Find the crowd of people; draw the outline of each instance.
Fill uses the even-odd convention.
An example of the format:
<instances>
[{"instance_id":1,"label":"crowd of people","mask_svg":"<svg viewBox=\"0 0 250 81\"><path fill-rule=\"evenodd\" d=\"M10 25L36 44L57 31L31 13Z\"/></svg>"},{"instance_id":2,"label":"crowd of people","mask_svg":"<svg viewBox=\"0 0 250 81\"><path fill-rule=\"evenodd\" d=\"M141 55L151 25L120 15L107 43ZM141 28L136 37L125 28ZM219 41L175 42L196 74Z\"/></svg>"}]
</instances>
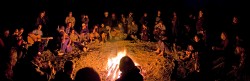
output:
<instances>
[{"instance_id":1,"label":"crowd of people","mask_svg":"<svg viewBox=\"0 0 250 81\"><path fill-rule=\"evenodd\" d=\"M222 71L229 73L234 71L235 77L239 76L240 71L244 68L244 63L245 57L244 48L242 44L243 40L239 34L239 25L237 16L233 16L231 26L220 32L218 36L222 40L217 44L212 44L207 42L207 29L206 22L203 16L203 10L199 11L197 16L190 14L187 18L184 25L180 23L179 17L177 12L174 12L169 20L171 21L168 26L164 21L160 10L158 10L154 22L150 21L147 13L144 13L139 21L134 20L134 12L129 12L128 15L122 14L118 17L116 13L104 12L104 17L101 23L95 24L91 28L89 22L89 17L85 14L81 16L81 27L76 27L76 19L71 10L65 20L65 24L57 26L57 32L50 34L49 30L53 30L48 25L49 20L45 11L42 11L37 19L36 28L32 31L28 33L27 37L24 37L23 33L25 29L23 28L16 29L12 35L9 29L5 29L0 38L1 59L1 80L4 81L20 80L43 81L53 80L60 81L65 80L70 81L74 80L79 81L85 80L100 81L100 77L92 68L88 67L79 70L74 79L71 76L74 69L74 63L70 61L65 62L64 71L55 72L50 62L47 62L46 66L42 66L42 65L38 58L45 50L50 50L57 55L63 55L72 52L72 47L77 47L84 52L89 52L88 44L93 43L98 43L102 44L106 42L124 40L130 40L135 43L140 42L156 42L155 53L163 58L170 58L175 60L176 67L172 78L177 80L186 77L186 73L207 73L212 70L222 68ZM120 69L122 72L122 76L116 81L129 81L134 80L139 81L143 81L143 76L140 75L133 62L129 57L124 57L121 61ZM218 79L229 75L222 74L217 74L220 75L212 79ZM213 61L210 65L216 65L216 67L212 67L208 69L208 61ZM23 75L23 73L28 73L28 75ZM55 78L50 77L55 74ZM155 23L152 25L148 24L150 23Z\"/></svg>"}]
</instances>

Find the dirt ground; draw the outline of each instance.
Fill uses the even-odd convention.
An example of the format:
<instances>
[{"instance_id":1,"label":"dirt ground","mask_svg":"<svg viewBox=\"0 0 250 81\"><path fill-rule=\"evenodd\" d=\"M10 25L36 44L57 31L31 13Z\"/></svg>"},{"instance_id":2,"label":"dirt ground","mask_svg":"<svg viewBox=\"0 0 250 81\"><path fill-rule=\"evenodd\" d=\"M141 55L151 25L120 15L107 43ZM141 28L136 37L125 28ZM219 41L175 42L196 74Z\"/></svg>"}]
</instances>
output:
<instances>
[{"instance_id":1,"label":"dirt ground","mask_svg":"<svg viewBox=\"0 0 250 81\"><path fill-rule=\"evenodd\" d=\"M113 42L107 42L102 44L98 43L92 43L87 46L90 48L88 52L84 52L78 49L79 48L74 48L74 50L72 53L63 55L64 56L57 56L53 54L49 51L45 51L43 54L43 57L42 57L44 61L48 61L50 60L55 67L57 71L63 68L63 65L66 60L72 60L76 65L75 69L74 70L74 74L80 69L86 67L91 67L95 69L99 74L102 80L103 81L107 81L106 76L107 78L107 70L106 70L108 58L110 58L116 56L118 51L119 52L125 50L126 50L127 54L126 55L130 57L131 57L134 62L138 63L141 70L141 74L143 75L145 81L170 81L171 78L170 78L172 71L174 67L174 63L170 60L158 55L154 52L156 50L155 43L153 42L140 42L136 43L131 41L117 41Z\"/></svg>"}]
</instances>

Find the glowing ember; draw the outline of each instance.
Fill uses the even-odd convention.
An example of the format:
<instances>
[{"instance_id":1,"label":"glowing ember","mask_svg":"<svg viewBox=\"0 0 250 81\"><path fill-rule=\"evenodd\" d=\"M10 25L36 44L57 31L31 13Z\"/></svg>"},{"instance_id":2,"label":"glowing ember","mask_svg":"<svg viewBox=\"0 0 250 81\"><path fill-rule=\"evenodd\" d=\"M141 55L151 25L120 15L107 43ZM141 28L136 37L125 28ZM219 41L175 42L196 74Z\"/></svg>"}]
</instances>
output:
<instances>
[{"instance_id":1,"label":"glowing ember","mask_svg":"<svg viewBox=\"0 0 250 81\"><path fill-rule=\"evenodd\" d=\"M108 58L107 68L106 68L108 72L106 80L110 81L114 81L120 77L121 71L119 69L119 63L121 58L125 56L126 56L126 50L122 51L124 52L118 52L117 56L112 58ZM139 66L137 65L139 64L135 63L136 66Z\"/></svg>"}]
</instances>

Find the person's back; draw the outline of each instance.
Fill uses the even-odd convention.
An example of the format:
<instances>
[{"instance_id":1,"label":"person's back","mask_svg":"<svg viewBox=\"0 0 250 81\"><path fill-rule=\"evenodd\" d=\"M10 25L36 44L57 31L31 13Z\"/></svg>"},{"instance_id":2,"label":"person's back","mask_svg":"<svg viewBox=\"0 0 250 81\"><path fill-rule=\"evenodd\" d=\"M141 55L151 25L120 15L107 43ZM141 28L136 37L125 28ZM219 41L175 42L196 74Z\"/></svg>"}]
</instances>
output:
<instances>
[{"instance_id":1,"label":"person's back","mask_svg":"<svg viewBox=\"0 0 250 81\"><path fill-rule=\"evenodd\" d=\"M77 71L75 78L75 81L101 81L99 74L92 68L88 67L84 67L86 68L83 68Z\"/></svg>"},{"instance_id":2,"label":"person's back","mask_svg":"<svg viewBox=\"0 0 250 81\"><path fill-rule=\"evenodd\" d=\"M57 72L55 76L55 79L52 81L73 81L70 75L69 75L65 72L61 70L62 71Z\"/></svg>"},{"instance_id":3,"label":"person's back","mask_svg":"<svg viewBox=\"0 0 250 81\"><path fill-rule=\"evenodd\" d=\"M143 81L143 77L140 73L140 71L135 65L131 58L127 56L123 57L120 61L120 63L119 68L122 73L121 72L121 77L116 80L117 81Z\"/></svg>"},{"instance_id":4,"label":"person's back","mask_svg":"<svg viewBox=\"0 0 250 81\"><path fill-rule=\"evenodd\" d=\"M143 81L143 76L140 74L140 70L137 68L132 69L131 71L120 74L123 75L118 79L115 81Z\"/></svg>"},{"instance_id":5,"label":"person's back","mask_svg":"<svg viewBox=\"0 0 250 81\"><path fill-rule=\"evenodd\" d=\"M54 80L55 81L73 81L72 77L71 77L75 66L73 62L71 61L66 61L64 65L64 70L62 70L56 73Z\"/></svg>"}]
</instances>

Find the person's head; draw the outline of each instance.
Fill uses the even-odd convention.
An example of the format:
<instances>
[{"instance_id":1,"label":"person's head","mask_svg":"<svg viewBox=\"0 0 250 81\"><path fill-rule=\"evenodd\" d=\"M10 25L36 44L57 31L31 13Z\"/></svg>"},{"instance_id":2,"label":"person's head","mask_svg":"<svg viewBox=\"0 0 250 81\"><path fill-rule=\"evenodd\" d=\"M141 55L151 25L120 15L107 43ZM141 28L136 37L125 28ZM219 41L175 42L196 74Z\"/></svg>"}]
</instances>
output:
<instances>
[{"instance_id":1,"label":"person's head","mask_svg":"<svg viewBox=\"0 0 250 81\"><path fill-rule=\"evenodd\" d=\"M42 25L40 24L39 24L37 29L40 30L42 29Z\"/></svg>"},{"instance_id":2,"label":"person's head","mask_svg":"<svg viewBox=\"0 0 250 81\"><path fill-rule=\"evenodd\" d=\"M120 15L122 19L123 17L124 19L125 15L123 13Z\"/></svg>"},{"instance_id":3,"label":"person's head","mask_svg":"<svg viewBox=\"0 0 250 81\"><path fill-rule=\"evenodd\" d=\"M102 28L105 27L104 23L102 23L101 26Z\"/></svg>"},{"instance_id":4,"label":"person's head","mask_svg":"<svg viewBox=\"0 0 250 81\"><path fill-rule=\"evenodd\" d=\"M161 11L159 9L157 12L157 16L160 16L161 15Z\"/></svg>"},{"instance_id":5,"label":"person's head","mask_svg":"<svg viewBox=\"0 0 250 81\"><path fill-rule=\"evenodd\" d=\"M82 23L82 29L85 29L86 28L86 24L84 23Z\"/></svg>"},{"instance_id":6,"label":"person's head","mask_svg":"<svg viewBox=\"0 0 250 81\"><path fill-rule=\"evenodd\" d=\"M224 32L222 32L220 37L221 37L222 40L226 40L227 38L227 34Z\"/></svg>"},{"instance_id":7,"label":"person's head","mask_svg":"<svg viewBox=\"0 0 250 81\"><path fill-rule=\"evenodd\" d=\"M85 15L84 18L88 18L88 15Z\"/></svg>"},{"instance_id":8,"label":"person's head","mask_svg":"<svg viewBox=\"0 0 250 81\"><path fill-rule=\"evenodd\" d=\"M99 26L100 25L94 25L94 29L97 29Z\"/></svg>"},{"instance_id":9,"label":"person's head","mask_svg":"<svg viewBox=\"0 0 250 81\"><path fill-rule=\"evenodd\" d=\"M72 13L73 14L71 10L69 13L69 17L72 17Z\"/></svg>"},{"instance_id":10,"label":"person's head","mask_svg":"<svg viewBox=\"0 0 250 81\"><path fill-rule=\"evenodd\" d=\"M141 26L145 29L147 29L147 26L144 24Z\"/></svg>"},{"instance_id":11,"label":"person's head","mask_svg":"<svg viewBox=\"0 0 250 81\"><path fill-rule=\"evenodd\" d=\"M68 74L72 74L75 67L74 63L71 61L66 61L64 64L64 71Z\"/></svg>"},{"instance_id":12,"label":"person's head","mask_svg":"<svg viewBox=\"0 0 250 81\"><path fill-rule=\"evenodd\" d=\"M45 11L41 11L43 12L40 12L40 16L42 19L45 15Z\"/></svg>"},{"instance_id":13,"label":"person's head","mask_svg":"<svg viewBox=\"0 0 250 81\"><path fill-rule=\"evenodd\" d=\"M233 24L237 24L238 23L238 19L235 15L233 18Z\"/></svg>"},{"instance_id":14,"label":"person's head","mask_svg":"<svg viewBox=\"0 0 250 81\"><path fill-rule=\"evenodd\" d=\"M65 29L65 28L62 24L59 29L59 31L64 31Z\"/></svg>"},{"instance_id":15,"label":"person's head","mask_svg":"<svg viewBox=\"0 0 250 81\"><path fill-rule=\"evenodd\" d=\"M241 54L245 52L245 50L240 46L236 46L235 51L234 49L235 54Z\"/></svg>"},{"instance_id":16,"label":"person's head","mask_svg":"<svg viewBox=\"0 0 250 81\"><path fill-rule=\"evenodd\" d=\"M203 17L203 13L201 9L199 12L199 18Z\"/></svg>"},{"instance_id":17,"label":"person's head","mask_svg":"<svg viewBox=\"0 0 250 81\"><path fill-rule=\"evenodd\" d=\"M122 24L120 22L118 25L118 28L123 28Z\"/></svg>"},{"instance_id":18,"label":"person's head","mask_svg":"<svg viewBox=\"0 0 250 81\"><path fill-rule=\"evenodd\" d=\"M104 11L104 16L107 17L108 17L109 13L106 11L105 13Z\"/></svg>"},{"instance_id":19,"label":"person's head","mask_svg":"<svg viewBox=\"0 0 250 81\"><path fill-rule=\"evenodd\" d=\"M20 35L24 32L24 28L20 28L19 31L19 35Z\"/></svg>"},{"instance_id":20,"label":"person's head","mask_svg":"<svg viewBox=\"0 0 250 81\"><path fill-rule=\"evenodd\" d=\"M187 50L189 51L193 51L194 49L192 45L190 45L192 44L188 45Z\"/></svg>"},{"instance_id":21,"label":"person's head","mask_svg":"<svg viewBox=\"0 0 250 81\"><path fill-rule=\"evenodd\" d=\"M127 72L135 68L136 67L135 64L131 58L127 56L123 56L125 57L122 57L120 61L119 68L121 72Z\"/></svg>"},{"instance_id":22,"label":"person's head","mask_svg":"<svg viewBox=\"0 0 250 81\"><path fill-rule=\"evenodd\" d=\"M84 67L86 68L83 68L77 71L75 78L75 81L101 81L101 79L99 75L93 68L89 67Z\"/></svg>"},{"instance_id":23,"label":"person's head","mask_svg":"<svg viewBox=\"0 0 250 81\"><path fill-rule=\"evenodd\" d=\"M145 17L147 17L147 13L145 11L144 16Z\"/></svg>"},{"instance_id":24,"label":"person's head","mask_svg":"<svg viewBox=\"0 0 250 81\"><path fill-rule=\"evenodd\" d=\"M8 37L10 32L7 28L5 31L4 29L4 36L7 37Z\"/></svg>"},{"instance_id":25,"label":"person's head","mask_svg":"<svg viewBox=\"0 0 250 81\"><path fill-rule=\"evenodd\" d=\"M75 34L75 30L73 29L70 30L71 34Z\"/></svg>"},{"instance_id":26,"label":"person's head","mask_svg":"<svg viewBox=\"0 0 250 81\"><path fill-rule=\"evenodd\" d=\"M191 18L193 18L193 14L189 14L189 18L193 19Z\"/></svg>"},{"instance_id":27,"label":"person's head","mask_svg":"<svg viewBox=\"0 0 250 81\"><path fill-rule=\"evenodd\" d=\"M71 22L68 22L67 25L67 27L72 27L73 26Z\"/></svg>"},{"instance_id":28,"label":"person's head","mask_svg":"<svg viewBox=\"0 0 250 81\"><path fill-rule=\"evenodd\" d=\"M132 17L133 13L134 12L129 12L129 17Z\"/></svg>"},{"instance_id":29,"label":"person's head","mask_svg":"<svg viewBox=\"0 0 250 81\"><path fill-rule=\"evenodd\" d=\"M200 39L199 39L198 35L195 35L193 39L195 42L199 42Z\"/></svg>"},{"instance_id":30,"label":"person's head","mask_svg":"<svg viewBox=\"0 0 250 81\"><path fill-rule=\"evenodd\" d=\"M185 30L190 31L190 26L188 25L184 25L185 29Z\"/></svg>"},{"instance_id":31,"label":"person's head","mask_svg":"<svg viewBox=\"0 0 250 81\"><path fill-rule=\"evenodd\" d=\"M174 13L173 11L173 16L176 17L177 16L175 11Z\"/></svg>"},{"instance_id":32,"label":"person's head","mask_svg":"<svg viewBox=\"0 0 250 81\"><path fill-rule=\"evenodd\" d=\"M16 36L19 32L19 30L17 29L15 29L14 33Z\"/></svg>"},{"instance_id":33,"label":"person's head","mask_svg":"<svg viewBox=\"0 0 250 81\"><path fill-rule=\"evenodd\" d=\"M115 18L116 16L115 12L114 14L113 12L111 15L112 18Z\"/></svg>"},{"instance_id":34,"label":"person's head","mask_svg":"<svg viewBox=\"0 0 250 81\"><path fill-rule=\"evenodd\" d=\"M133 24L131 25L135 25L135 21L130 22Z\"/></svg>"}]
</instances>

